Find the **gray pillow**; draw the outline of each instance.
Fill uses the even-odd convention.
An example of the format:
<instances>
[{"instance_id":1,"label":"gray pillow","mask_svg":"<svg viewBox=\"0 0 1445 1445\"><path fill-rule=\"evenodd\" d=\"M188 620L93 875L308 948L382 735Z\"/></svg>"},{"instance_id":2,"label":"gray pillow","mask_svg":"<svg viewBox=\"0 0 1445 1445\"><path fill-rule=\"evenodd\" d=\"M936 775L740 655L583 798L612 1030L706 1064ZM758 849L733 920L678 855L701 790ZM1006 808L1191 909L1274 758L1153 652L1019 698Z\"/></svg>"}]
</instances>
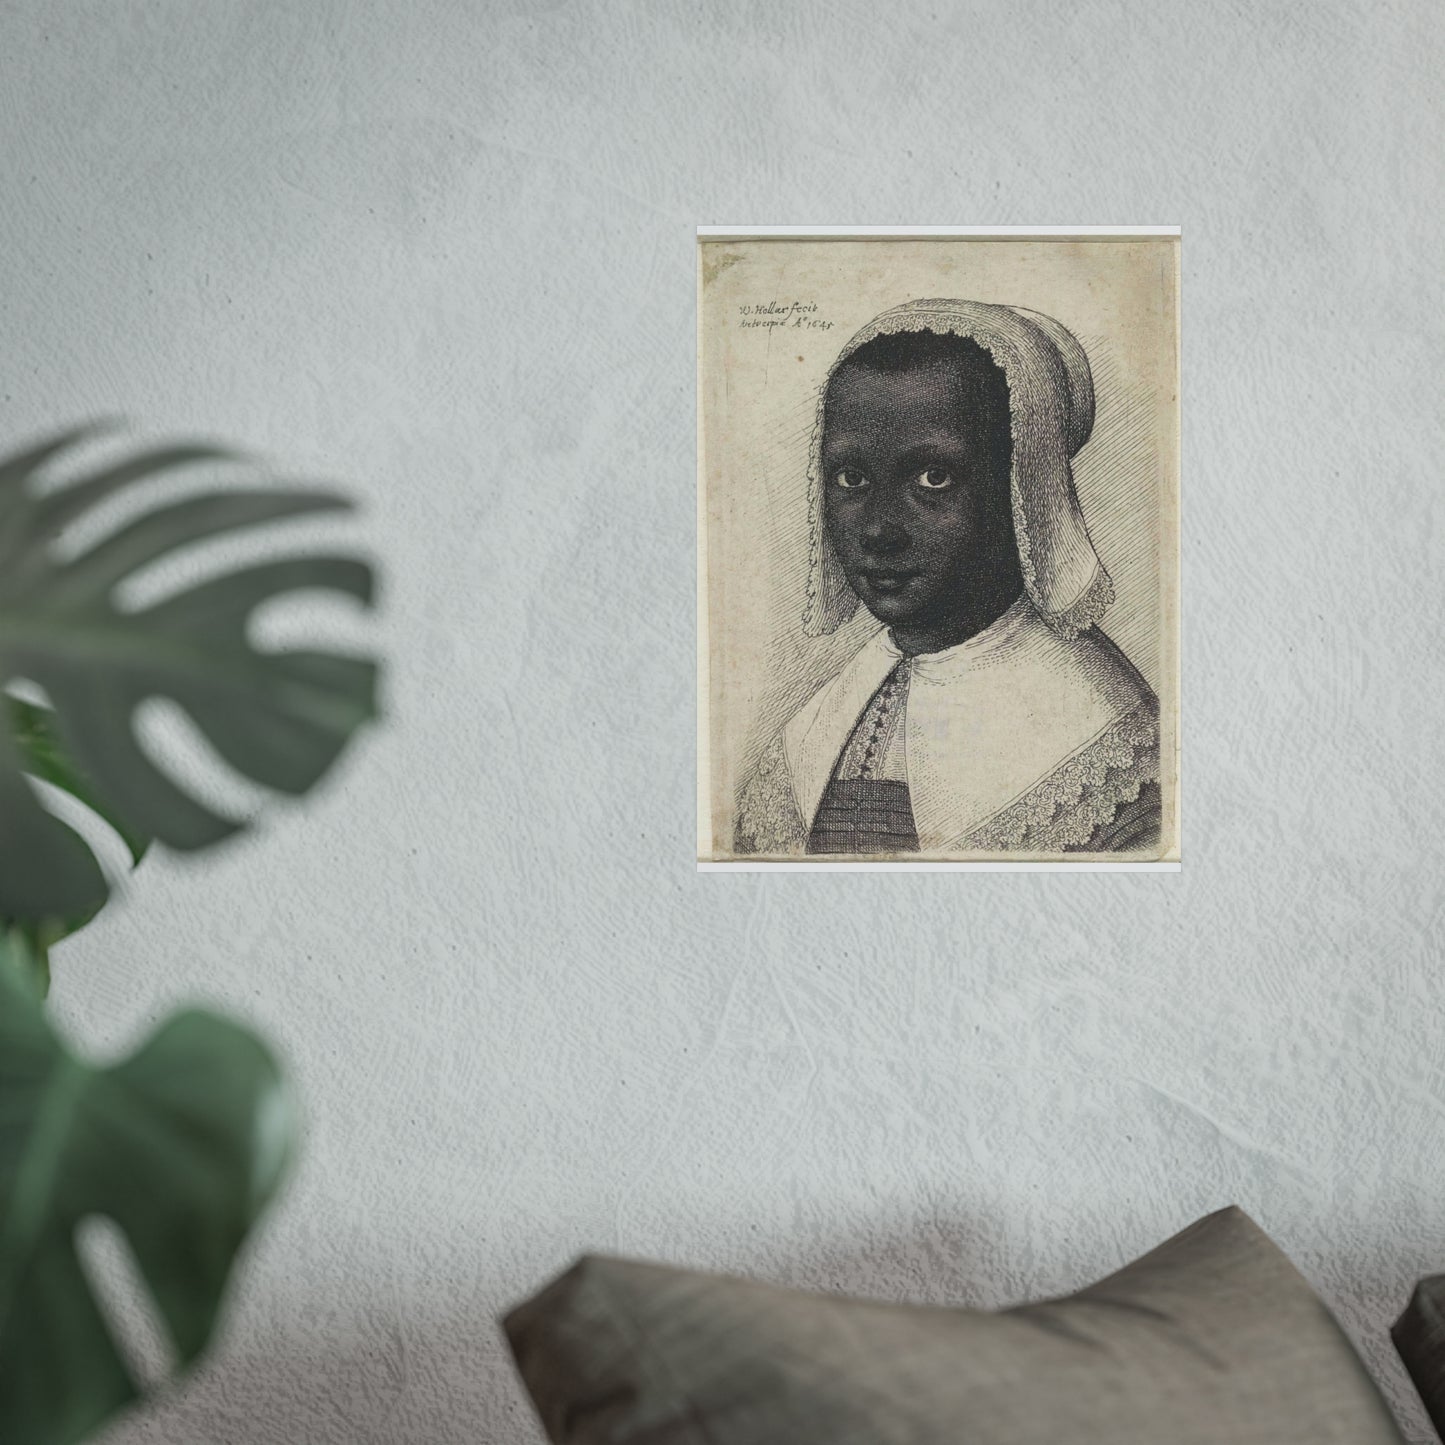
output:
<instances>
[{"instance_id":1,"label":"gray pillow","mask_svg":"<svg viewBox=\"0 0 1445 1445\"><path fill-rule=\"evenodd\" d=\"M1229 1209L1208 1216L1114 1275L1070 1297L995 1313L853 1301L613 1258L587 1257L504 1320L517 1364L551 1440L562 1445L1096 1445L1400 1445L1402 1438L1349 1341L1290 1261L1243 1212Z\"/></svg>"},{"instance_id":2,"label":"gray pillow","mask_svg":"<svg viewBox=\"0 0 1445 1445\"><path fill-rule=\"evenodd\" d=\"M1392 1329L1392 1335L1398 1352L1409 1373L1438 1433L1445 1439L1445 1275L1436 1275L1420 1281L1406 1309Z\"/></svg>"}]
</instances>

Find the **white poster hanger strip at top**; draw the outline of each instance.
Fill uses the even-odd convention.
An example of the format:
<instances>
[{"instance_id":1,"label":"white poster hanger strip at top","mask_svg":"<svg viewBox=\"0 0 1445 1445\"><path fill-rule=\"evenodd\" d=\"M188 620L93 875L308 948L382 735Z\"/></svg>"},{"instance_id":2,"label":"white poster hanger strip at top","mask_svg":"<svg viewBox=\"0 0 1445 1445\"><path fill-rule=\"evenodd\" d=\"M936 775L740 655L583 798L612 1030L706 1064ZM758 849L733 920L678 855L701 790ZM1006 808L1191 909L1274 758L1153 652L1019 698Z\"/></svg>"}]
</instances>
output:
<instances>
[{"instance_id":1,"label":"white poster hanger strip at top","mask_svg":"<svg viewBox=\"0 0 1445 1445\"><path fill-rule=\"evenodd\" d=\"M1157 237L1182 236L1179 225L1077 226L698 226L695 231L700 239L768 237L851 238L984 237L1040 238L1045 237Z\"/></svg>"}]
</instances>

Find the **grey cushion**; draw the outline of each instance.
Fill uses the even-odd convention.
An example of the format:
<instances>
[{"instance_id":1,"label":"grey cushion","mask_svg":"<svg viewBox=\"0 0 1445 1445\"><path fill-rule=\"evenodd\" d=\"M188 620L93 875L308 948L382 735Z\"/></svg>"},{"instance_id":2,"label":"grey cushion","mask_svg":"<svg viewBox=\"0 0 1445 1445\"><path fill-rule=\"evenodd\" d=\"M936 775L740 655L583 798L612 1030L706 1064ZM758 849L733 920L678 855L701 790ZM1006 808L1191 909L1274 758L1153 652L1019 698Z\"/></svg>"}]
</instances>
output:
<instances>
[{"instance_id":1,"label":"grey cushion","mask_svg":"<svg viewBox=\"0 0 1445 1445\"><path fill-rule=\"evenodd\" d=\"M616 1259L587 1257L504 1321L516 1360L550 1438L559 1445L1097 1445L1387 1445L1403 1440L1347 1338L1283 1253L1239 1209L1229 1209L1205 1218L1109 1278L1072 1296L994 1314L857 1301Z\"/></svg>"},{"instance_id":2,"label":"grey cushion","mask_svg":"<svg viewBox=\"0 0 1445 1445\"><path fill-rule=\"evenodd\" d=\"M1445 1274L1421 1280L1408 1306L1391 1330L1397 1350L1409 1373L1438 1433L1445 1441Z\"/></svg>"}]
</instances>

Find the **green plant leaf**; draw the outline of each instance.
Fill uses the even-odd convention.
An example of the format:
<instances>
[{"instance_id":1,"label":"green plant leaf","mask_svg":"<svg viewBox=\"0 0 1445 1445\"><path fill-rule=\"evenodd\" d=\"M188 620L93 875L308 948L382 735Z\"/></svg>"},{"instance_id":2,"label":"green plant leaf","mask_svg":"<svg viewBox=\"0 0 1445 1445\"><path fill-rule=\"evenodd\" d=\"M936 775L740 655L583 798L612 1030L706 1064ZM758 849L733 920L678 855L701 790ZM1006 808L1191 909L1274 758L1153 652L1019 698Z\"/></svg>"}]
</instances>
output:
<instances>
[{"instance_id":1,"label":"green plant leaf","mask_svg":"<svg viewBox=\"0 0 1445 1445\"><path fill-rule=\"evenodd\" d=\"M43 935L46 926L31 923L0 925L0 970L6 970L34 999L43 1000L48 994L50 982L48 951L49 943Z\"/></svg>"},{"instance_id":2,"label":"green plant leaf","mask_svg":"<svg viewBox=\"0 0 1445 1445\"><path fill-rule=\"evenodd\" d=\"M63 751L52 710L12 697L0 697L0 729L4 726L3 712L8 710L11 733L26 771L78 800L104 820L122 840L130 855L133 866L139 864L151 840L133 829L106 804L89 781ZM49 982L49 948L90 921L103 903L103 899L68 917L30 918L20 928L32 949L46 990Z\"/></svg>"},{"instance_id":3,"label":"green plant leaf","mask_svg":"<svg viewBox=\"0 0 1445 1445\"><path fill-rule=\"evenodd\" d=\"M139 864L151 841L150 837L133 828L110 807L96 791L94 785L65 753L60 740L53 710L13 697L2 699L8 706L11 730L20 750L26 770L33 776L53 785L82 803L103 819L124 842L133 864Z\"/></svg>"},{"instance_id":4,"label":"green plant leaf","mask_svg":"<svg viewBox=\"0 0 1445 1445\"><path fill-rule=\"evenodd\" d=\"M261 1042L232 1022L200 1010L173 1015L135 1054L108 1068L94 1068L76 1057L55 1035L30 990L14 933L0 936L0 1439L18 1445L72 1445L139 1394L75 1251L75 1228L86 1216L109 1216L123 1231L184 1368L194 1361L209 1341L234 1261L249 1231L278 1187L295 1133L294 1113L276 1067Z\"/></svg>"},{"instance_id":5,"label":"green plant leaf","mask_svg":"<svg viewBox=\"0 0 1445 1445\"><path fill-rule=\"evenodd\" d=\"M108 885L91 850L78 834L43 807L23 774L47 777L93 806L117 828L133 850L152 837L176 849L204 849L241 827L197 799L150 759L135 737L134 711L157 696L179 704L226 762L257 783L294 796L306 792L328 770L357 728L375 714L376 664L368 659L308 650L261 652L247 640L248 619L261 604L292 591L323 588L370 604L374 577L367 563L352 557L312 554L255 565L205 581L133 611L116 606L118 586L176 550L243 528L344 509L348 501L329 492L277 487L219 490L153 507L70 560L58 555L54 543L63 529L135 484L187 464L235 458L213 447L184 445L145 451L48 491L37 489L38 472L90 433L77 429L0 463L0 689L20 678L42 687L54 712L39 719L53 751L0 727L0 918L62 920L86 917L106 899Z\"/></svg>"}]
</instances>

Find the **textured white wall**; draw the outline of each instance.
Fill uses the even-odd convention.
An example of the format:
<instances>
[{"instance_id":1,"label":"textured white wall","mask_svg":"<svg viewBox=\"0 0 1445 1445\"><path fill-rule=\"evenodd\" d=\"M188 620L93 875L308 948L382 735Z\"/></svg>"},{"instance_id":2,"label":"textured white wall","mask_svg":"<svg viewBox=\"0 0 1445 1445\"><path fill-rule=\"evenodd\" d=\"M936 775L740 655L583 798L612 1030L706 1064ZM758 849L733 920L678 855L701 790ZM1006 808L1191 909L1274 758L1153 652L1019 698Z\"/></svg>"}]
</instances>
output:
<instances>
[{"instance_id":1,"label":"textured white wall","mask_svg":"<svg viewBox=\"0 0 1445 1445\"><path fill-rule=\"evenodd\" d=\"M57 956L59 1011L96 1048L129 1042L181 997L213 1000L259 1021L287 1056L309 1111L306 1157L241 1278L222 1349L184 1393L113 1432L110 1445L536 1441L492 1318L582 1249L618 1250L871 1294L992 1304L1077 1286L1228 1200L1246 1206L1305 1267L1426 1439L1384 1335L1416 1275L1445 1266L1441 1197L1445 1080L1441 536L1440 7L1409 3L573 4L310 0L304 4L11 0L0 14L0 434L11 439L101 411L246 440L297 470L348 479L369 501L361 531L388 562L389 725L355 753L315 805L198 866L152 860L129 899ZM1185 229L1185 871L1180 875L696 876L693 857L693 225L732 222L1180 222Z\"/></svg>"}]
</instances>

